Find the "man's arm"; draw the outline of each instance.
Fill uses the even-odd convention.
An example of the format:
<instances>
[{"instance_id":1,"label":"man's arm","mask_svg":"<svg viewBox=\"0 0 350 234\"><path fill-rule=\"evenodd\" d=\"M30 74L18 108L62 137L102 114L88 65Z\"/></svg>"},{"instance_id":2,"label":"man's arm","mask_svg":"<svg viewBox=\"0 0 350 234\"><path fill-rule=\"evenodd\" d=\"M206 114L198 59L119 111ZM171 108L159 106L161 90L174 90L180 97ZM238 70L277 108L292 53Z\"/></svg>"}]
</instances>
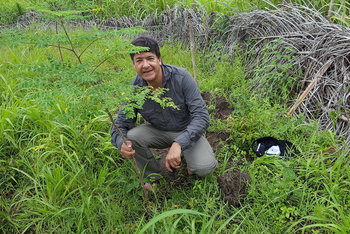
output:
<instances>
[{"instance_id":1,"label":"man's arm","mask_svg":"<svg viewBox=\"0 0 350 234\"><path fill-rule=\"evenodd\" d=\"M178 169L181 161L181 152L187 148L195 143L203 134L209 125L209 114L206 108L206 105L201 95L198 87L191 75L188 73L184 78L182 84L182 91L184 95L185 102L188 107L190 113L192 117L192 119L190 123L184 131L176 138L175 138L173 143L169 150L165 160L165 165L168 171L173 172L172 168L174 169Z\"/></svg>"},{"instance_id":2,"label":"man's arm","mask_svg":"<svg viewBox=\"0 0 350 234\"><path fill-rule=\"evenodd\" d=\"M209 114L207 108L206 110L206 105L200 93L200 91L196 83L190 74L188 73L184 78L182 82L182 91L184 95L185 102L192 117L192 119L190 123L184 131L176 138L173 140L180 145L182 150L184 150L195 143L204 133L208 127L210 122L209 121Z\"/></svg>"}]
</instances>

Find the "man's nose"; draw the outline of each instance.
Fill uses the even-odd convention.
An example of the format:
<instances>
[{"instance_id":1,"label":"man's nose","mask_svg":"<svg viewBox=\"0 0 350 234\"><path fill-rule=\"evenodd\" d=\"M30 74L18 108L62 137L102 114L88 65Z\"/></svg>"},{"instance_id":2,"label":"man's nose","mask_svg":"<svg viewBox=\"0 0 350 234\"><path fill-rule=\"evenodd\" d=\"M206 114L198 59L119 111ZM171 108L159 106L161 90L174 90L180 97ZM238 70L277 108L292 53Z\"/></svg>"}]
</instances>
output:
<instances>
[{"instance_id":1,"label":"man's nose","mask_svg":"<svg viewBox=\"0 0 350 234\"><path fill-rule=\"evenodd\" d=\"M143 63L142 67L147 68L149 67L149 64L147 60L144 60Z\"/></svg>"}]
</instances>

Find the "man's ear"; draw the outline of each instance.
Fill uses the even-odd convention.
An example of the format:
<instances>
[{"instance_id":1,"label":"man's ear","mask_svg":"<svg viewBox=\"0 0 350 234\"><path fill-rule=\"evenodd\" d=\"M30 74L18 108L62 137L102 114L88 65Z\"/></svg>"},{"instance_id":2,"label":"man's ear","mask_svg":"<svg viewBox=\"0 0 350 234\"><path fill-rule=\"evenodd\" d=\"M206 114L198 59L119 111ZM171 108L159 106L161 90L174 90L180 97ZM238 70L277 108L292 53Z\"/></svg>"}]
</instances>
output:
<instances>
[{"instance_id":1,"label":"man's ear","mask_svg":"<svg viewBox=\"0 0 350 234\"><path fill-rule=\"evenodd\" d=\"M162 65L161 57L159 57L159 64Z\"/></svg>"}]
</instances>

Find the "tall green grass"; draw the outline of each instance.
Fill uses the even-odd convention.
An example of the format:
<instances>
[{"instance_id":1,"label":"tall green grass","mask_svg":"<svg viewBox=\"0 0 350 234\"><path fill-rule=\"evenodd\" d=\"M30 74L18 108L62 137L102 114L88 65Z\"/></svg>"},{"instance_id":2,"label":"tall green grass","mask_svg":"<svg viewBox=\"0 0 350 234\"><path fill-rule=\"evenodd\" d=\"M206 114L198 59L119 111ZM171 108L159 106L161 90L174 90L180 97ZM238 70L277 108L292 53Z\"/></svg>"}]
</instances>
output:
<instances>
[{"instance_id":1,"label":"tall green grass","mask_svg":"<svg viewBox=\"0 0 350 234\"><path fill-rule=\"evenodd\" d=\"M178 7L192 8L194 5L198 8L204 10L208 13L214 11L222 15L233 15L238 12L247 12L258 9L274 9L273 5L277 6L285 1L279 0L266 1L260 0L252 0L248 1L244 0L214 0L210 1L206 0L143 0L135 1L114 0L94 1L84 0L71 2L65 1L52 0L47 2L55 9L68 10L85 10L84 16L95 17L103 19L114 17L119 18L125 16L139 19L143 19L148 16L152 16L157 17L163 13L166 9ZM44 4L43 2L34 0L27 1L21 0L12 1L6 0L0 0L0 22L3 24L13 23L28 10L35 8L40 4ZM338 12L340 16L333 16L331 20L340 24L349 25L349 19L348 15L350 6L348 2L342 5L343 0L334 0L334 12ZM306 1L300 0L289 0L286 2L311 6L322 12L324 16L327 16L330 5L330 1L322 0L310 0Z\"/></svg>"},{"instance_id":2,"label":"tall green grass","mask_svg":"<svg viewBox=\"0 0 350 234\"><path fill-rule=\"evenodd\" d=\"M66 94L52 86L34 86L38 81L42 81L45 71L36 68L51 69L53 59L58 63L60 58L55 49L34 47L26 44L11 47L1 43L0 72L0 191L0 231L6 233L262 233L345 233L349 231L349 161L347 155L335 151L339 142L333 132L321 130L316 122L307 123L303 117L293 118L283 117L288 107L252 92L250 84L245 78L240 56L245 56L237 54L233 60L217 54L196 52L196 58L200 89L226 98L235 109L227 120L219 120L212 116L211 130L228 132L230 137L221 143L225 146L216 154L219 164L217 172L202 179L179 174L185 182L182 186L169 185L163 180L156 191L150 195L151 207L145 208L139 182L130 160L122 160L117 150L110 142L110 123L106 122L107 116L92 105L91 100L84 93ZM247 161L246 156L254 154L249 150L251 139L265 135L269 135L290 140L296 145L299 153L295 159L285 160L269 157L255 158L253 163ZM230 170L250 171L252 181L248 195L237 208L224 202L216 177ZM110 58L99 70L112 72L111 84L124 83L128 85L135 74L128 54ZM191 54L189 48L179 43L166 43L161 49L164 63L180 65L192 72ZM97 54L90 54L84 59L93 60ZM103 51L103 45L96 45L95 51ZM81 31L76 33L83 35L90 33ZM74 60L66 54L67 61Z\"/></svg>"},{"instance_id":3,"label":"tall green grass","mask_svg":"<svg viewBox=\"0 0 350 234\"><path fill-rule=\"evenodd\" d=\"M23 15L28 8L28 2L24 0L18 0L14 1L8 0L1 0L0 3L0 26L6 24L15 22L19 16Z\"/></svg>"}]
</instances>

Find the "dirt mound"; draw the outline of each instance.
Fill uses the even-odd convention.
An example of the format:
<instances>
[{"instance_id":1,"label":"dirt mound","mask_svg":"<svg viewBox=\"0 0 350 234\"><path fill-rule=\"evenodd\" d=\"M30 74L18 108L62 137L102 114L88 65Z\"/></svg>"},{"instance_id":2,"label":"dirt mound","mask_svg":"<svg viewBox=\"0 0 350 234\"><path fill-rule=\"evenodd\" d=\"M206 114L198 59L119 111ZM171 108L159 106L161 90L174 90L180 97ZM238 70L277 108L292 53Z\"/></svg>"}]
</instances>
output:
<instances>
[{"instance_id":1,"label":"dirt mound","mask_svg":"<svg viewBox=\"0 0 350 234\"><path fill-rule=\"evenodd\" d=\"M222 195L225 201L234 206L239 206L242 200L248 193L249 184L251 183L251 177L249 173L247 172L233 171L235 172L229 172L223 175L218 177L217 180L219 184L219 186L222 191Z\"/></svg>"}]
</instances>

